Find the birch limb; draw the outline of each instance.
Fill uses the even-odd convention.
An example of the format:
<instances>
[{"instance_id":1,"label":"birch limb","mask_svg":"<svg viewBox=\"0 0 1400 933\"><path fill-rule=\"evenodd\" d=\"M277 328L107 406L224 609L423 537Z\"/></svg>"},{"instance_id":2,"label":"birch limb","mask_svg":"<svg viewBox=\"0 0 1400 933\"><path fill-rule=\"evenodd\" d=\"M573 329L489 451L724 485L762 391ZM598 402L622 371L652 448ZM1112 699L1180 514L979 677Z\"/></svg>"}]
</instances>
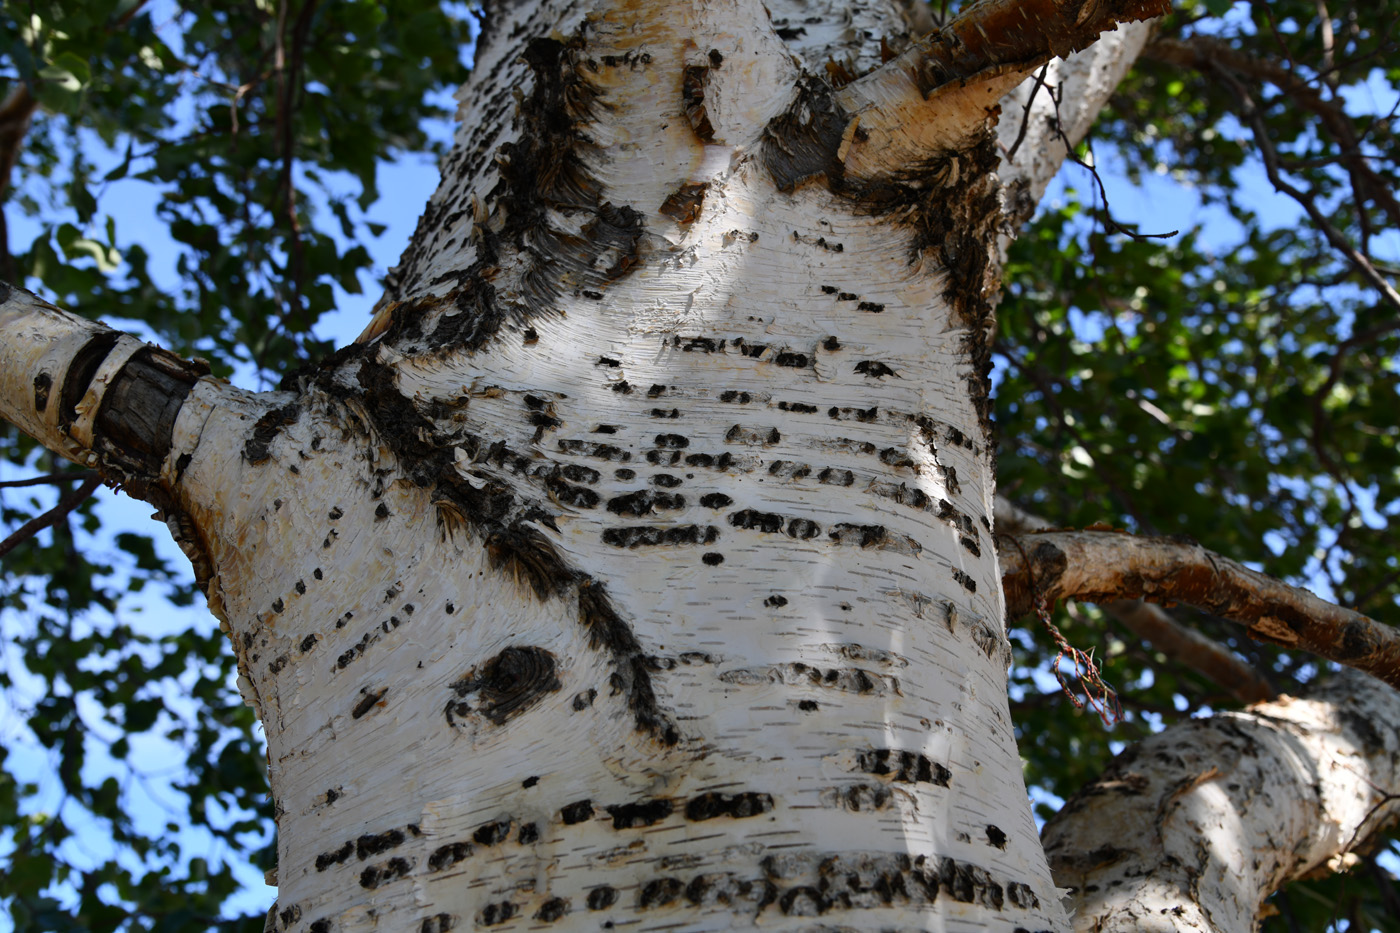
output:
<instances>
[{"instance_id":1,"label":"birch limb","mask_svg":"<svg viewBox=\"0 0 1400 933\"><path fill-rule=\"evenodd\" d=\"M1245 625L1250 637L1287 648L1300 649L1367 672L1394 686L1400 686L1400 635L1392 628L1213 553L1186 539L1136 536L1108 531L1052 531L1022 535L1001 548L1002 578L1010 619L1031 612L1038 596L1048 603L1070 597L1096 602L1135 597L1189 604Z\"/></svg>"},{"instance_id":2,"label":"birch limb","mask_svg":"<svg viewBox=\"0 0 1400 933\"><path fill-rule=\"evenodd\" d=\"M1171 659L1200 673L1244 703L1274 699L1275 690L1254 667L1243 661L1222 644L1180 623L1159 606L1137 599L1116 599L1100 604L1100 608L1135 635ZM1000 535L1016 535L1050 529L1052 523L1023 509L999 494L994 500L994 526Z\"/></svg>"},{"instance_id":3,"label":"birch limb","mask_svg":"<svg viewBox=\"0 0 1400 933\"><path fill-rule=\"evenodd\" d=\"M1069 886L1076 930L1099 933L1212 931L1242 933L1253 930L1264 899L1285 883L1321 869L1340 870L1357 844L1400 814L1400 733L1375 724L1400 722L1400 694L1376 680L1355 672L1343 672L1303 699L1285 697L1238 712L1184 722L1135 745L1117 757L1103 775L1070 800L1046 826L1042 835L1058 885Z\"/></svg>"},{"instance_id":4,"label":"birch limb","mask_svg":"<svg viewBox=\"0 0 1400 933\"><path fill-rule=\"evenodd\" d=\"M1162 0L993 0L968 6L953 19L874 72L850 84L837 97L843 109L855 115L844 136L841 157L848 180L869 179L898 172L928 153L960 146L996 115L997 101L1053 56L1064 56L1087 47L1118 24L1150 19L1168 12L1170 4Z\"/></svg>"}]
</instances>

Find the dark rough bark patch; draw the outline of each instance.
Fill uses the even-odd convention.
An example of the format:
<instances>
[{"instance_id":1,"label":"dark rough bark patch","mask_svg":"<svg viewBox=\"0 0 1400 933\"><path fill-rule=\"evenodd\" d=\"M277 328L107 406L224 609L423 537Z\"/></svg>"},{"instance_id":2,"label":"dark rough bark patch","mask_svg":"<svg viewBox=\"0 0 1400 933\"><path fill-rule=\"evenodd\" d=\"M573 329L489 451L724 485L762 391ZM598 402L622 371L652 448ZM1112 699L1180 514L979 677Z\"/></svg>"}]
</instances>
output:
<instances>
[{"instance_id":1,"label":"dark rough bark patch","mask_svg":"<svg viewBox=\"0 0 1400 933\"><path fill-rule=\"evenodd\" d=\"M472 845L464 841L459 841L438 847L429 857L427 865L430 872L439 872L455 865L470 856L473 851Z\"/></svg>"},{"instance_id":2,"label":"dark rough bark patch","mask_svg":"<svg viewBox=\"0 0 1400 933\"><path fill-rule=\"evenodd\" d=\"M723 816L740 819L762 814L771 811L774 807L773 798L768 793L752 792L743 792L732 795L716 792L697 795L686 803L685 818L693 822L705 821Z\"/></svg>"},{"instance_id":3,"label":"dark rough bark patch","mask_svg":"<svg viewBox=\"0 0 1400 933\"><path fill-rule=\"evenodd\" d=\"M618 830L652 825L670 816L674 808L672 801L661 799L656 799L634 803L610 806L605 808L613 820L613 829Z\"/></svg>"},{"instance_id":4,"label":"dark rough bark patch","mask_svg":"<svg viewBox=\"0 0 1400 933\"><path fill-rule=\"evenodd\" d=\"M546 923L553 923L569 913L570 905L567 899L560 897L554 897L545 901L533 916L536 920Z\"/></svg>"},{"instance_id":5,"label":"dark rough bark patch","mask_svg":"<svg viewBox=\"0 0 1400 933\"><path fill-rule=\"evenodd\" d=\"M51 375L44 371L35 376L33 382L35 412L41 414L46 411L53 382Z\"/></svg>"},{"instance_id":6,"label":"dark rough bark patch","mask_svg":"<svg viewBox=\"0 0 1400 933\"><path fill-rule=\"evenodd\" d=\"M945 787L950 785L951 770L920 753L887 749L873 749L856 754L856 770L884 777L895 783L929 783Z\"/></svg>"},{"instance_id":7,"label":"dark rough bark patch","mask_svg":"<svg viewBox=\"0 0 1400 933\"><path fill-rule=\"evenodd\" d=\"M841 185L845 169L836 155L849 117L835 101L831 88L819 78L809 77L802 81L796 98L786 111L773 119L765 129L762 144L762 159L778 190L788 192L807 180L825 177L834 190Z\"/></svg>"},{"instance_id":8,"label":"dark rough bark patch","mask_svg":"<svg viewBox=\"0 0 1400 933\"><path fill-rule=\"evenodd\" d=\"M382 688L377 691L366 693L358 700L352 711L352 719L358 720L365 716L378 705L387 692L387 688Z\"/></svg>"},{"instance_id":9,"label":"dark rough bark patch","mask_svg":"<svg viewBox=\"0 0 1400 933\"><path fill-rule=\"evenodd\" d=\"M618 896L617 890L607 884L589 890L586 901L589 910L594 911L606 909L616 903Z\"/></svg>"},{"instance_id":10,"label":"dark rough bark patch","mask_svg":"<svg viewBox=\"0 0 1400 933\"><path fill-rule=\"evenodd\" d=\"M636 729L670 747L681 741L678 728L661 709L656 699L644 652L631 628L617 613L602 584L589 580L579 586L580 621L588 633L591 648L608 652L614 665L613 682L625 697L633 716Z\"/></svg>"},{"instance_id":11,"label":"dark rough bark patch","mask_svg":"<svg viewBox=\"0 0 1400 933\"><path fill-rule=\"evenodd\" d=\"M473 841L482 846L495 846L507 840L510 834L511 820L501 820L486 823L476 829L473 834Z\"/></svg>"},{"instance_id":12,"label":"dark rough bark patch","mask_svg":"<svg viewBox=\"0 0 1400 933\"><path fill-rule=\"evenodd\" d=\"M567 805L561 808L561 819L567 825L573 825L592 818L595 812L590 800L580 800Z\"/></svg>"},{"instance_id":13,"label":"dark rough bark patch","mask_svg":"<svg viewBox=\"0 0 1400 933\"><path fill-rule=\"evenodd\" d=\"M245 441L242 453L243 459L254 465L265 463L271 458L270 445L284 427L294 424L301 415L301 405L299 401L292 401L286 405L268 410L255 423L249 436Z\"/></svg>"},{"instance_id":14,"label":"dark rough bark patch","mask_svg":"<svg viewBox=\"0 0 1400 933\"><path fill-rule=\"evenodd\" d=\"M446 933L454 928L457 922L456 916L445 912L423 918L420 925L419 933Z\"/></svg>"},{"instance_id":15,"label":"dark rough bark patch","mask_svg":"<svg viewBox=\"0 0 1400 933\"><path fill-rule=\"evenodd\" d=\"M362 861L401 845L405 840L405 834L400 830L395 829L376 834L363 834L356 841L356 856Z\"/></svg>"},{"instance_id":16,"label":"dark rough bark patch","mask_svg":"<svg viewBox=\"0 0 1400 933\"><path fill-rule=\"evenodd\" d=\"M684 67L682 78L682 105L688 121L698 138L709 143L714 137L714 129L709 120L705 105L705 98L710 70L708 66L694 65Z\"/></svg>"},{"instance_id":17,"label":"dark rough bark patch","mask_svg":"<svg viewBox=\"0 0 1400 933\"><path fill-rule=\"evenodd\" d=\"M671 218L681 225L692 224L698 217L701 211L708 186L706 183L687 183L682 185L665 200L659 209L660 213ZM686 350L693 350L694 346L686 346Z\"/></svg>"},{"instance_id":18,"label":"dark rough bark patch","mask_svg":"<svg viewBox=\"0 0 1400 933\"><path fill-rule=\"evenodd\" d=\"M393 858L380 865L370 866L364 869L361 873L359 881L361 887L371 890L396 879L407 875L411 870L411 863L403 858Z\"/></svg>"},{"instance_id":19,"label":"dark rough bark patch","mask_svg":"<svg viewBox=\"0 0 1400 933\"><path fill-rule=\"evenodd\" d=\"M476 695L476 703L463 712L477 712L498 727L540 703L547 694L558 691L561 687L554 656L546 650L535 646L511 646L491 658L451 685L454 696L460 700ZM451 722L454 714L466 704L454 701L448 703L448 717Z\"/></svg>"},{"instance_id":20,"label":"dark rough bark patch","mask_svg":"<svg viewBox=\"0 0 1400 933\"><path fill-rule=\"evenodd\" d=\"M507 922L518 914L518 907L510 901L504 901L486 905L481 912L479 916L480 925L485 926L496 925Z\"/></svg>"},{"instance_id":21,"label":"dark rough bark patch","mask_svg":"<svg viewBox=\"0 0 1400 933\"><path fill-rule=\"evenodd\" d=\"M355 846L353 842L347 841L338 849L318 854L314 863L317 872L323 872L332 865L343 863L355 852Z\"/></svg>"},{"instance_id":22,"label":"dark rough bark patch","mask_svg":"<svg viewBox=\"0 0 1400 933\"><path fill-rule=\"evenodd\" d=\"M686 884L679 879L672 877L662 877L647 882L640 888L637 905L640 910L669 905L679 898L686 889Z\"/></svg>"}]
</instances>

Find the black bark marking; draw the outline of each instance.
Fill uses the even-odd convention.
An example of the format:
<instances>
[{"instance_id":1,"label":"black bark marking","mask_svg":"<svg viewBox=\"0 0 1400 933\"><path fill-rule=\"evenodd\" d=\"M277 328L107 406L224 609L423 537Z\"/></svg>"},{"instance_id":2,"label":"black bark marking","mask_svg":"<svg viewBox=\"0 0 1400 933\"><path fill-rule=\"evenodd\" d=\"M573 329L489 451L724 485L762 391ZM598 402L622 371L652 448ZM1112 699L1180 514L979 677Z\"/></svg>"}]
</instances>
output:
<instances>
[{"instance_id":1,"label":"black bark marking","mask_svg":"<svg viewBox=\"0 0 1400 933\"><path fill-rule=\"evenodd\" d=\"M761 153L764 164L780 191L791 191L806 180L825 177L829 184L839 184L844 174L843 165L836 155L841 143L841 138L849 118L835 100L830 86L814 75L802 81L796 98L786 111L773 119L765 129Z\"/></svg>"},{"instance_id":2,"label":"black bark marking","mask_svg":"<svg viewBox=\"0 0 1400 933\"><path fill-rule=\"evenodd\" d=\"M715 792L698 795L687 802L684 818L693 822L700 822L723 816L740 819L758 815L771 811L774 807L773 798L768 793L752 792L743 792L731 795Z\"/></svg>"},{"instance_id":3,"label":"black bark marking","mask_svg":"<svg viewBox=\"0 0 1400 933\"><path fill-rule=\"evenodd\" d=\"M766 598L763 603L764 607L775 608L780 608L788 604L787 598L781 595L775 594Z\"/></svg>"},{"instance_id":4,"label":"black bark marking","mask_svg":"<svg viewBox=\"0 0 1400 933\"><path fill-rule=\"evenodd\" d=\"M427 864L429 872L438 872L454 866L471 855L474 850L470 842L460 841L438 847L429 857Z\"/></svg>"},{"instance_id":5,"label":"black bark marking","mask_svg":"<svg viewBox=\"0 0 1400 933\"><path fill-rule=\"evenodd\" d=\"M368 688L362 688L362 695L355 705L352 711L352 718L358 720L367 714L377 706L387 692L387 687L374 692L365 692Z\"/></svg>"},{"instance_id":6,"label":"black bark marking","mask_svg":"<svg viewBox=\"0 0 1400 933\"><path fill-rule=\"evenodd\" d=\"M609 885L602 885L589 891L586 899L586 903L589 910L594 911L602 910L612 906L618 900L618 892Z\"/></svg>"},{"instance_id":7,"label":"black bark marking","mask_svg":"<svg viewBox=\"0 0 1400 933\"><path fill-rule=\"evenodd\" d=\"M989 844L999 849L1005 850L1007 844L1008 838L1004 832L998 827L989 823L986 827L986 836Z\"/></svg>"},{"instance_id":8,"label":"black bark marking","mask_svg":"<svg viewBox=\"0 0 1400 933\"><path fill-rule=\"evenodd\" d=\"M777 533L781 531L785 521L784 516L776 513L765 513L752 509L745 509L728 515L728 522L735 527L750 530L757 530L764 533Z\"/></svg>"},{"instance_id":9,"label":"black bark marking","mask_svg":"<svg viewBox=\"0 0 1400 933\"><path fill-rule=\"evenodd\" d=\"M539 832L538 825L533 822L522 824L518 832L517 841L523 845L529 845L539 841Z\"/></svg>"},{"instance_id":10,"label":"black bark marking","mask_svg":"<svg viewBox=\"0 0 1400 933\"><path fill-rule=\"evenodd\" d=\"M640 890L637 903L638 909L646 909L669 905L679 898L684 891L686 886L681 880L673 877L663 877L646 882Z\"/></svg>"},{"instance_id":11,"label":"black bark marking","mask_svg":"<svg viewBox=\"0 0 1400 933\"><path fill-rule=\"evenodd\" d=\"M898 376L896 371L883 362L871 360L865 360L857 363L854 368L855 373L864 375L868 378L875 378L880 379L889 376Z\"/></svg>"},{"instance_id":12,"label":"black bark marking","mask_svg":"<svg viewBox=\"0 0 1400 933\"><path fill-rule=\"evenodd\" d=\"M456 916L448 913L439 913L430 917L423 918L418 933L447 933L455 927L457 920Z\"/></svg>"},{"instance_id":13,"label":"black bark marking","mask_svg":"<svg viewBox=\"0 0 1400 933\"><path fill-rule=\"evenodd\" d=\"M564 806L561 810L561 819L567 825L573 825L592 818L595 812L590 800L581 800Z\"/></svg>"},{"instance_id":14,"label":"black bark marking","mask_svg":"<svg viewBox=\"0 0 1400 933\"><path fill-rule=\"evenodd\" d=\"M724 562L724 556L716 552L707 552L702 557L702 561L709 566L718 566Z\"/></svg>"},{"instance_id":15,"label":"black bark marking","mask_svg":"<svg viewBox=\"0 0 1400 933\"><path fill-rule=\"evenodd\" d=\"M713 543L719 536L718 529L713 526L701 526L689 524L669 526L621 526L605 529L601 534L601 541L617 548L634 549L639 547L692 545Z\"/></svg>"},{"instance_id":16,"label":"black bark marking","mask_svg":"<svg viewBox=\"0 0 1400 933\"><path fill-rule=\"evenodd\" d=\"M512 823L508 820L487 822L476 829L473 835L473 841L482 846L492 846L500 844L508 839Z\"/></svg>"},{"instance_id":17,"label":"black bark marking","mask_svg":"<svg viewBox=\"0 0 1400 933\"><path fill-rule=\"evenodd\" d=\"M258 419L244 445L242 455L245 460L251 464L256 465L263 463L271 458L270 445L283 428L295 423L300 416L301 410L299 402L294 401L286 405L267 411Z\"/></svg>"},{"instance_id":18,"label":"black bark marking","mask_svg":"<svg viewBox=\"0 0 1400 933\"><path fill-rule=\"evenodd\" d=\"M317 872L323 872L332 865L343 863L355 853L355 846L353 842L347 841L338 849L322 853L317 856L314 863Z\"/></svg>"},{"instance_id":19,"label":"black bark marking","mask_svg":"<svg viewBox=\"0 0 1400 933\"><path fill-rule=\"evenodd\" d=\"M568 914L570 907L569 901L561 897L554 897L545 901L533 916L537 920L546 923L553 923Z\"/></svg>"},{"instance_id":20,"label":"black bark marking","mask_svg":"<svg viewBox=\"0 0 1400 933\"><path fill-rule=\"evenodd\" d=\"M620 618L601 584L589 580L580 586L579 595L580 621L588 633L591 648L608 652L613 664L612 681L624 696L633 716L636 729L667 746L673 746L681 740L679 730L657 702L643 650L630 626Z\"/></svg>"},{"instance_id":21,"label":"black bark marking","mask_svg":"<svg viewBox=\"0 0 1400 933\"><path fill-rule=\"evenodd\" d=\"M518 908L514 903L507 901L487 904L480 914L480 925L485 926L497 925L506 922L514 917L518 913Z\"/></svg>"},{"instance_id":22,"label":"black bark marking","mask_svg":"<svg viewBox=\"0 0 1400 933\"><path fill-rule=\"evenodd\" d=\"M656 510L677 510L685 507L686 501L682 495L644 489L615 497L607 502L607 510L619 515L638 517L650 514Z\"/></svg>"},{"instance_id":23,"label":"black bark marking","mask_svg":"<svg viewBox=\"0 0 1400 933\"><path fill-rule=\"evenodd\" d=\"M609 806L605 808L613 820L613 829L619 830L652 825L670 816L673 811L672 801L661 799L657 799L628 804Z\"/></svg>"},{"instance_id":24,"label":"black bark marking","mask_svg":"<svg viewBox=\"0 0 1400 933\"><path fill-rule=\"evenodd\" d=\"M393 829L381 833L361 835L356 841L356 855L362 861L401 845L405 840L405 835L401 830Z\"/></svg>"},{"instance_id":25,"label":"black bark marking","mask_svg":"<svg viewBox=\"0 0 1400 933\"><path fill-rule=\"evenodd\" d=\"M554 656L544 649L535 646L513 647L505 649L451 685L455 697L447 703L446 712L447 722L454 723L455 717L474 712L483 716L498 727L541 702L547 694L558 691L561 687ZM475 695L475 704L465 703L466 699Z\"/></svg>"},{"instance_id":26,"label":"black bark marking","mask_svg":"<svg viewBox=\"0 0 1400 933\"><path fill-rule=\"evenodd\" d=\"M370 866L362 871L359 880L361 887L371 890L396 879L407 875L411 869L411 863L403 858L393 858L380 865Z\"/></svg>"},{"instance_id":27,"label":"black bark marking","mask_svg":"<svg viewBox=\"0 0 1400 933\"><path fill-rule=\"evenodd\" d=\"M952 572L954 579L967 590L971 593L975 593L977 588L976 583L968 574L961 570L955 568Z\"/></svg>"},{"instance_id":28,"label":"black bark marking","mask_svg":"<svg viewBox=\"0 0 1400 933\"><path fill-rule=\"evenodd\" d=\"M856 754L855 770L888 778L891 782L904 783L930 783L945 787L950 786L951 770L920 753L887 749L870 749Z\"/></svg>"}]
</instances>

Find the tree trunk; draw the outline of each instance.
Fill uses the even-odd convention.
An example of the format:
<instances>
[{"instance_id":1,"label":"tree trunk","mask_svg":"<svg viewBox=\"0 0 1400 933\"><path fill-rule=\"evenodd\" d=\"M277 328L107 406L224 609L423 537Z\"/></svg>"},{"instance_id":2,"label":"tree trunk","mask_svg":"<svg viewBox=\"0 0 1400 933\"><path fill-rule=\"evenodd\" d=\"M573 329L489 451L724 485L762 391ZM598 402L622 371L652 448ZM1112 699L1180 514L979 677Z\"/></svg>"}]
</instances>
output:
<instances>
[{"instance_id":1,"label":"tree trunk","mask_svg":"<svg viewBox=\"0 0 1400 933\"><path fill-rule=\"evenodd\" d=\"M1007 709L1003 601L990 523L993 478L987 378L1000 245L1064 155L1039 115L1028 124L1026 162L1001 166L995 102L1051 54L1088 44L1102 28L1159 10L1144 3L989 3L930 42L912 43L896 8L883 2L777 5L735 0L664 5L554 1L491 11L461 108L462 129L376 318L358 341L269 394L251 395L15 292L0 300L0 329L11 335L0 370L0 404L8 420L160 506L239 653L242 690L265 724L279 828L279 930L661 928L685 929L1066 929L1067 923L1031 819ZM1084 90L1060 106L1067 118L1096 111L1141 43L1138 29L1066 71Z\"/></svg>"}]
</instances>

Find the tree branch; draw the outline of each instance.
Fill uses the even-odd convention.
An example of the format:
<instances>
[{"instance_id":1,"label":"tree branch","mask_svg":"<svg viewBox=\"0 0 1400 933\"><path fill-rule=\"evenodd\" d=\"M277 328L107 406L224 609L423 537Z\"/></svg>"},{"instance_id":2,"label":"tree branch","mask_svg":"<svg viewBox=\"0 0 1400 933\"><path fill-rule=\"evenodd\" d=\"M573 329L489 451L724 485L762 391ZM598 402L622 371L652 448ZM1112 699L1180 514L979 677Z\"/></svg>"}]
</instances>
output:
<instances>
[{"instance_id":1,"label":"tree branch","mask_svg":"<svg viewBox=\"0 0 1400 933\"><path fill-rule=\"evenodd\" d=\"M97 478L98 474L94 471L85 471L59 472L42 475L19 480L0 481L0 489L26 487L38 485L54 485L73 481Z\"/></svg>"},{"instance_id":2,"label":"tree branch","mask_svg":"<svg viewBox=\"0 0 1400 933\"><path fill-rule=\"evenodd\" d=\"M1262 674L1217 641L1183 625L1159 606L1136 599L1116 599L1100 604L1100 608L1136 636L1164 654L1169 659L1192 669L1228 692L1244 704L1276 698L1276 692ZM1048 528L1051 523L1018 507L1008 499L999 495L994 498L994 523L999 539L1006 535L1019 535ZM1008 555L1002 554L1003 566Z\"/></svg>"},{"instance_id":3,"label":"tree branch","mask_svg":"<svg viewBox=\"0 0 1400 933\"><path fill-rule=\"evenodd\" d=\"M1262 901L1285 883L1321 869L1338 870L1357 843L1392 820L1400 803L1400 733L1375 725L1400 720L1400 694L1363 675L1345 671L1302 699L1287 697L1243 711L1182 722L1129 748L1050 819L1042 835L1057 884L1070 888L1075 930L1108 933L1132 931L1233 931L1254 929Z\"/></svg>"},{"instance_id":4,"label":"tree branch","mask_svg":"<svg viewBox=\"0 0 1400 933\"><path fill-rule=\"evenodd\" d=\"M1013 545L999 548L1008 618L1017 618L1033 610L1037 597L1049 603L1069 597L1097 602L1139 597L1161 602L1185 603L1245 625L1251 638L1301 650L1365 671L1394 686L1400 686L1400 633L1353 611L1333 605L1300 588L1294 587L1213 553L1185 538L1137 537L1119 531L1043 531L1015 537Z\"/></svg>"},{"instance_id":5,"label":"tree branch","mask_svg":"<svg viewBox=\"0 0 1400 933\"><path fill-rule=\"evenodd\" d=\"M931 152L956 148L981 129L996 111L998 100L1052 57L1068 55L1093 44L1101 34L1121 23L1150 19L1169 11L1169 0L988 0L970 5L941 28L918 41L898 57L843 89L837 97L844 110L855 115L841 150L847 178L870 178L895 172Z\"/></svg>"},{"instance_id":6,"label":"tree branch","mask_svg":"<svg viewBox=\"0 0 1400 933\"><path fill-rule=\"evenodd\" d=\"M22 525L0 543L0 558L2 558L17 546L43 530L53 525L84 502L96 489L102 483L99 477L91 476L77 489L65 496L52 508Z\"/></svg>"}]
</instances>

